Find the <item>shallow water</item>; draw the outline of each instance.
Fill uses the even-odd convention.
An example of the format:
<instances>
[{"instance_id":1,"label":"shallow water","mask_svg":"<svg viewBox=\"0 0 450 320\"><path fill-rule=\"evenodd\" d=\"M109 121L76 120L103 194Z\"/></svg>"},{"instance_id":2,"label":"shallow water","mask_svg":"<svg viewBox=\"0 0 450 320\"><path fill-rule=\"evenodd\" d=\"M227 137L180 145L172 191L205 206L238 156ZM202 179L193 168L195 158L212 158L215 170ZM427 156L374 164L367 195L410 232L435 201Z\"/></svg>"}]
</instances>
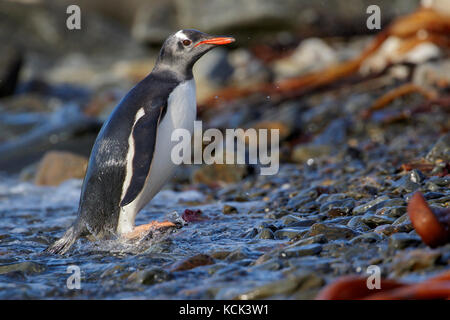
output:
<instances>
[{"instance_id":1,"label":"shallow water","mask_svg":"<svg viewBox=\"0 0 450 320\"><path fill-rule=\"evenodd\" d=\"M263 203L258 201L242 202L226 202L238 208L239 213L226 215L222 213L224 203L218 202L205 203L206 196L197 191L176 192L163 189L137 217L136 225L143 224L151 220L180 219L180 214L186 209L201 209L208 220L186 224L179 229L163 234L153 234L152 238L132 243L125 243L115 240L92 242L85 240L78 241L68 255L61 256L42 253L46 246L62 234L75 218L81 185L81 180L70 180L57 187L40 187L10 178L4 178L0 185L0 216L2 220L0 227L0 266L24 262L34 262L33 267L28 267L24 270L0 274L0 299L47 298L117 298L124 299L179 298L231 298L247 289L269 282L282 276L278 272L260 271L247 272L246 265L270 248L276 246L278 241L246 238L247 232L264 219ZM221 251L242 251L249 259L239 259L235 262L218 263L185 271L170 272L170 266L175 262L199 253L208 254ZM149 269L159 267L169 272L168 280L148 286L132 280L129 275L135 271ZM69 275L67 268L72 265L79 266L81 273L81 290L69 290L66 283ZM192 202L203 203L192 207Z\"/></svg>"}]
</instances>

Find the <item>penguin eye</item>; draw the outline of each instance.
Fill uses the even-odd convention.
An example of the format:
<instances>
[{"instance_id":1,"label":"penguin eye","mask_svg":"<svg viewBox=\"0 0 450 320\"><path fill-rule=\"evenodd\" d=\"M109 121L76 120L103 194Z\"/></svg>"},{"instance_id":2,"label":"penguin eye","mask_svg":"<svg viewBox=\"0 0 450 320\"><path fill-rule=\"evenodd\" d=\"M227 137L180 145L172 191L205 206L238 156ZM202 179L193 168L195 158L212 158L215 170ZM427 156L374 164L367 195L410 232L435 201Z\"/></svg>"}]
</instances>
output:
<instances>
[{"instance_id":1,"label":"penguin eye","mask_svg":"<svg viewBox=\"0 0 450 320\"><path fill-rule=\"evenodd\" d=\"M182 42L184 46L188 46L193 42L187 39L185 40L182 41Z\"/></svg>"}]
</instances>

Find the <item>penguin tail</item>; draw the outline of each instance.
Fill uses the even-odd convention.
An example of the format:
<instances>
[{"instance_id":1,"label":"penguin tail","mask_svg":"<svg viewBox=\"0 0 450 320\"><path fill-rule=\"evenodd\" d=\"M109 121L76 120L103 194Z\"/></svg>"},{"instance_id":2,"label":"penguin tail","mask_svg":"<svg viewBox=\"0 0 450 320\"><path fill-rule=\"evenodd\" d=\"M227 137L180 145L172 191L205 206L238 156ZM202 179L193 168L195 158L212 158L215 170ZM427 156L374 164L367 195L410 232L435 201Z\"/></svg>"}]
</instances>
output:
<instances>
[{"instance_id":1,"label":"penguin tail","mask_svg":"<svg viewBox=\"0 0 450 320\"><path fill-rule=\"evenodd\" d=\"M65 233L61 238L56 241L51 245L44 250L44 252L46 252L56 254L60 254L62 255L66 253L79 237L78 233L75 230L74 226L71 226Z\"/></svg>"}]
</instances>

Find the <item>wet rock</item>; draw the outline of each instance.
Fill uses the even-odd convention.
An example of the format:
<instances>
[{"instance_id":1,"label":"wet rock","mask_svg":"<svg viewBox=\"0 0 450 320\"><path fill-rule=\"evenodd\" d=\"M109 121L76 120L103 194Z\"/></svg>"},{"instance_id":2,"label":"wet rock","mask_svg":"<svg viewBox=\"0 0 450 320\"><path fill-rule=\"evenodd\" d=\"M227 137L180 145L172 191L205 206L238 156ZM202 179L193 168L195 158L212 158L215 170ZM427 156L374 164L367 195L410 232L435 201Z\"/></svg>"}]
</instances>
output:
<instances>
[{"instance_id":1,"label":"wet rock","mask_svg":"<svg viewBox=\"0 0 450 320\"><path fill-rule=\"evenodd\" d=\"M276 239L296 239L301 238L304 234L308 232L307 228L283 228L285 229L277 230L274 235Z\"/></svg>"},{"instance_id":2,"label":"wet rock","mask_svg":"<svg viewBox=\"0 0 450 320\"><path fill-rule=\"evenodd\" d=\"M183 260L179 261L174 264L171 268L171 271L183 271L192 269L201 266L209 265L214 264L214 260L211 256L204 254L198 254Z\"/></svg>"},{"instance_id":3,"label":"wet rock","mask_svg":"<svg viewBox=\"0 0 450 320\"><path fill-rule=\"evenodd\" d=\"M288 248L293 247L297 247L305 245L314 244L323 244L327 242L328 241L326 237L323 235L316 235L318 236L314 236L302 239L293 243L294 244L289 245Z\"/></svg>"},{"instance_id":4,"label":"wet rock","mask_svg":"<svg viewBox=\"0 0 450 320\"><path fill-rule=\"evenodd\" d=\"M404 249L404 248L417 246L421 244L421 240L418 236L411 234L403 233L399 232L399 233L392 234L389 238L389 247L393 249Z\"/></svg>"},{"instance_id":5,"label":"wet rock","mask_svg":"<svg viewBox=\"0 0 450 320\"><path fill-rule=\"evenodd\" d=\"M222 184L235 183L241 181L245 174L247 170L245 165L237 165L215 164L210 165L205 165L194 171L192 179L193 183L200 183L205 184L211 186L217 186Z\"/></svg>"},{"instance_id":6,"label":"wet rock","mask_svg":"<svg viewBox=\"0 0 450 320\"><path fill-rule=\"evenodd\" d=\"M426 156L426 159L433 162L440 159L446 161L450 161L450 133L447 133L438 139L438 140L428 153Z\"/></svg>"},{"instance_id":7,"label":"wet rock","mask_svg":"<svg viewBox=\"0 0 450 320\"><path fill-rule=\"evenodd\" d=\"M353 215L359 215L364 213L370 210L374 211L383 205L379 204L387 200L389 200L389 197L385 195L378 197L364 204L358 206L353 209Z\"/></svg>"},{"instance_id":8,"label":"wet rock","mask_svg":"<svg viewBox=\"0 0 450 320\"><path fill-rule=\"evenodd\" d=\"M348 227L339 225L335 225L323 223L317 223L312 225L309 233L310 236L323 235L329 240L344 239L350 239L359 234Z\"/></svg>"},{"instance_id":9,"label":"wet rock","mask_svg":"<svg viewBox=\"0 0 450 320\"><path fill-rule=\"evenodd\" d=\"M1 265L0 268L0 274L6 274L16 272L21 272L27 274L35 274L40 273L46 270L46 266L42 264L30 261L26 261L26 262L15 263L7 265Z\"/></svg>"},{"instance_id":10,"label":"wet rock","mask_svg":"<svg viewBox=\"0 0 450 320\"><path fill-rule=\"evenodd\" d=\"M274 239L274 233L271 229L267 228L263 228L260 232L259 231L258 238L263 239Z\"/></svg>"},{"instance_id":11,"label":"wet rock","mask_svg":"<svg viewBox=\"0 0 450 320\"><path fill-rule=\"evenodd\" d=\"M242 247L232 252L227 256L226 260L230 262L234 262L236 261L243 260L251 256L252 256L252 254L247 248L243 247Z\"/></svg>"},{"instance_id":12,"label":"wet rock","mask_svg":"<svg viewBox=\"0 0 450 320\"><path fill-rule=\"evenodd\" d=\"M280 253L280 257L283 258L300 257L319 254L322 250L322 246L319 244L306 244L301 246L295 247L291 247L285 250L284 250Z\"/></svg>"},{"instance_id":13,"label":"wet rock","mask_svg":"<svg viewBox=\"0 0 450 320\"><path fill-rule=\"evenodd\" d=\"M352 199L344 199L340 200L336 200L327 202L320 206L320 212L325 212L328 216L333 217L345 216L351 214L351 212L355 205L355 201Z\"/></svg>"},{"instance_id":14,"label":"wet rock","mask_svg":"<svg viewBox=\"0 0 450 320\"><path fill-rule=\"evenodd\" d=\"M375 228L374 231L375 233L382 234L387 236L400 232L409 232L413 230L413 228L411 224L405 224L393 225L395 224L389 225L381 225Z\"/></svg>"},{"instance_id":15,"label":"wet rock","mask_svg":"<svg viewBox=\"0 0 450 320\"><path fill-rule=\"evenodd\" d=\"M417 190L420 186L421 183L425 178L421 172L417 170L412 170L394 183L394 186L403 191L410 192Z\"/></svg>"},{"instance_id":16,"label":"wet rock","mask_svg":"<svg viewBox=\"0 0 450 320\"><path fill-rule=\"evenodd\" d=\"M405 273L424 270L433 267L441 255L439 251L435 250L425 249L416 249L408 251L399 251L394 257L392 263L394 272L398 275L401 275Z\"/></svg>"},{"instance_id":17,"label":"wet rock","mask_svg":"<svg viewBox=\"0 0 450 320\"><path fill-rule=\"evenodd\" d=\"M294 216L295 215L288 215L286 216L285 216L281 219L284 226L285 225L287 227L308 227L314 224L317 221L310 219L306 219Z\"/></svg>"},{"instance_id":18,"label":"wet rock","mask_svg":"<svg viewBox=\"0 0 450 320\"><path fill-rule=\"evenodd\" d=\"M88 162L87 158L69 152L53 151L49 151L43 157L38 166L37 172L34 181L38 185L58 185L62 182L69 179L82 179L85 174Z\"/></svg>"},{"instance_id":19,"label":"wet rock","mask_svg":"<svg viewBox=\"0 0 450 320\"><path fill-rule=\"evenodd\" d=\"M350 241L351 244L364 243L375 243L381 240L382 240L382 236L374 232L367 232L355 237L351 240Z\"/></svg>"},{"instance_id":20,"label":"wet rock","mask_svg":"<svg viewBox=\"0 0 450 320\"><path fill-rule=\"evenodd\" d=\"M223 209L223 213L226 214L231 214L238 213L238 211L236 207L229 205L224 205Z\"/></svg>"},{"instance_id":21,"label":"wet rock","mask_svg":"<svg viewBox=\"0 0 450 320\"><path fill-rule=\"evenodd\" d=\"M324 282L322 278L321 278L313 272L307 271L297 271L297 272L290 274L284 279L278 280L252 289L235 297L235 299L244 300L275 298L280 295L288 295L297 292L304 291L320 287Z\"/></svg>"},{"instance_id":22,"label":"wet rock","mask_svg":"<svg viewBox=\"0 0 450 320\"><path fill-rule=\"evenodd\" d=\"M375 213L376 216L383 216L391 218L398 218L402 216L406 213L406 206L396 206L394 207L387 207L379 208Z\"/></svg>"},{"instance_id":23,"label":"wet rock","mask_svg":"<svg viewBox=\"0 0 450 320\"><path fill-rule=\"evenodd\" d=\"M170 273L169 273L163 269L158 267L153 267L147 270L137 271L131 274L128 278L129 281L141 284L148 285L152 285L158 283L164 282L171 279L172 278Z\"/></svg>"},{"instance_id":24,"label":"wet rock","mask_svg":"<svg viewBox=\"0 0 450 320\"><path fill-rule=\"evenodd\" d=\"M364 232L370 230L370 227L362 221L362 216L354 216L347 224L347 226L355 230L361 231Z\"/></svg>"},{"instance_id":25,"label":"wet rock","mask_svg":"<svg viewBox=\"0 0 450 320\"><path fill-rule=\"evenodd\" d=\"M395 220L396 219L387 216L374 214L369 212L362 216L361 221L367 225L371 228L374 228L380 225L388 224L392 224Z\"/></svg>"},{"instance_id":26,"label":"wet rock","mask_svg":"<svg viewBox=\"0 0 450 320\"><path fill-rule=\"evenodd\" d=\"M201 210L197 209L195 210L185 209L185 210L182 215L182 219L186 222L196 222L208 220L208 217L204 216Z\"/></svg>"}]
</instances>

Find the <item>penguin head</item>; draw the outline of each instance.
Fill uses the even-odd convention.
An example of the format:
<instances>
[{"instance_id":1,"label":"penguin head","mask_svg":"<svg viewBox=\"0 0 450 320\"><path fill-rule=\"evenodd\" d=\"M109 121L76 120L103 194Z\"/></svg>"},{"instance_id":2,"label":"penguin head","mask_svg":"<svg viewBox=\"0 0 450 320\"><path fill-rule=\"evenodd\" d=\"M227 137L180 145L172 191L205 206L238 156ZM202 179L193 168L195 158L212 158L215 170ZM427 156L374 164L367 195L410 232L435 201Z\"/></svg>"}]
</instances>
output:
<instances>
[{"instance_id":1,"label":"penguin head","mask_svg":"<svg viewBox=\"0 0 450 320\"><path fill-rule=\"evenodd\" d=\"M232 37L218 36L214 36L192 29L185 29L177 32L167 38L162 47L157 61L156 66L163 66L170 69L175 72L187 75L192 75L192 68L196 61L207 52L217 46L234 42L236 40Z\"/></svg>"}]
</instances>

